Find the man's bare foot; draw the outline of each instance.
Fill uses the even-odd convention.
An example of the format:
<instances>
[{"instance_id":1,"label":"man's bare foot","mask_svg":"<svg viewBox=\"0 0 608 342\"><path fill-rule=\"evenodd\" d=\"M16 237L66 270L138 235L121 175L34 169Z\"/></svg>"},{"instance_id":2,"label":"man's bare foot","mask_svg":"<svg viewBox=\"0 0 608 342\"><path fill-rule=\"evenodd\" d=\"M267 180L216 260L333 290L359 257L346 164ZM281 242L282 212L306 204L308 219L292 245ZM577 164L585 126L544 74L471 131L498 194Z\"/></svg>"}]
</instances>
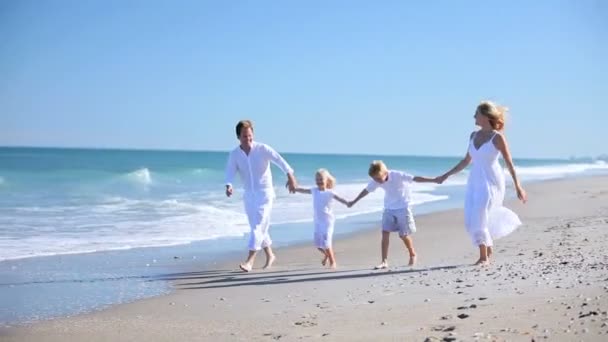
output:
<instances>
[{"instance_id":1,"label":"man's bare foot","mask_svg":"<svg viewBox=\"0 0 608 342\"><path fill-rule=\"evenodd\" d=\"M480 258L474 265L479 266L485 266L489 265L489 261L488 259L484 259Z\"/></svg>"},{"instance_id":2,"label":"man's bare foot","mask_svg":"<svg viewBox=\"0 0 608 342\"><path fill-rule=\"evenodd\" d=\"M388 267L388 263L385 261L382 262L382 263L374 267L375 270L383 269L387 269Z\"/></svg>"},{"instance_id":3,"label":"man's bare foot","mask_svg":"<svg viewBox=\"0 0 608 342\"><path fill-rule=\"evenodd\" d=\"M417 260L417 256L415 255L410 255L410 257L409 261L408 266L413 266L415 265Z\"/></svg>"},{"instance_id":4,"label":"man's bare foot","mask_svg":"<svg viewBox=\"0 0 608 342\"><path fill-rule=\"evenodd\" d=\"M239 267L243 272L251 272L252 268L252 265L248 263L242 263L244 264L240 264Z\"/></svg>"},{"instance_id":5,"label":"man's bare foot","mask_svg":"<svg viewBox=\"0 0 608 342\"><path fill-rule=\"evenodd\" d=\"M324 266L326 266L329 258L328 256L325 256L322 260L321 264Z\"/></svg>"},{"instance_id":6,"label":"man's bare foot","mask_svg":"<svg viewBox=\"0 0 608 342\"><path fill-rule=\"evenodd\" d=\"M276 258L274 254L272 254L267 258L266 263L263 268L263 269L267 269L271 268L273 263L275 262Z\"/></svg>"}]
</instances>

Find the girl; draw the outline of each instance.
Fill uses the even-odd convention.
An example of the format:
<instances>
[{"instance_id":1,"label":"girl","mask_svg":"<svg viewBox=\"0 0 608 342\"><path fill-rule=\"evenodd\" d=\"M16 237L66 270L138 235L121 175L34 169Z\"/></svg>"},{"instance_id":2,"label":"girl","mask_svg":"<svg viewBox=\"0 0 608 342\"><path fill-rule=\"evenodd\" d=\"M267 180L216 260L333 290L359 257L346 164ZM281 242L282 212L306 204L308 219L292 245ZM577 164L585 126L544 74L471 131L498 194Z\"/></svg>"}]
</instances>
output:
<instances>
[{"instance_id":1,"label":"girl","mask_svg":"<svg viewBox=\"0 0 608 342\"><path fill-rule=\"evenodd\" d=\"M479 247L479 258L475 265L488 265L492 252L493 240L507 235L516 229L521 223L517 215L503 206L503 202L505 191L505 178L501 167L498 161L499 154L501 154L508 168L514 183L518 198L525 203L528 198L517 178L506 139L501 132L504 128L506 109L488 101L479 103L474 116L475 122L481 129L471 134L468 149L464 158L452 169L438 178L440 183L444 182L447 178L461 171L472 162L472 166L467 183L465 202L465 226L474 244Z\"/></svg>"},{"instance_id":2,"label":"girl","mask_svg":"<svg viewBox=\"0 0 608 342\"><path fill-rule=\"evenodd\" d=\"M329 266L334 270L337 266L332 246L332 239L334 228L334 223L335 219L332 211L331 204L334 199L345 205L349 205L347 201L334 193L332 190L335 185L335 178L325 169L319 169L315 175L315 179L317 187L309 189L299 187L295 189L296 192L308 194L312 194L314 211L314 224L315 228L314 235L314 241L317 248L323 255L322 265L325 266L329 260Z\"/></svg>"}]
</instances>

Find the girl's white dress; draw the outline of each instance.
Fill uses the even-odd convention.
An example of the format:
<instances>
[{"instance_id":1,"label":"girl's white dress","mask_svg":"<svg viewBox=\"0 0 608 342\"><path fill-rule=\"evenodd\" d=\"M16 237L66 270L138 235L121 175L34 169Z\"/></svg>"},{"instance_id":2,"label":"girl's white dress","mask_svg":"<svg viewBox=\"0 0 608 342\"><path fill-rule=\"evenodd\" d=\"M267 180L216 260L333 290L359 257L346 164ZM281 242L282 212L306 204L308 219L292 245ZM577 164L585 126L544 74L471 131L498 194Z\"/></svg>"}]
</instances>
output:
<instances>
[{"instance_id":1,"label":"girl's white dress","mask_svg":"<svg viewBox=\"0 0 608 342\"><path fill-rule=\"evenodd\" d=\"M314 236L315 247L323 249L332 248L335 217L332 210L332 204L334 196L333 191L329 190L322 191L317 188L312 188L311 193L313 198L314 216L314 223L315 227Z\"/></svg>"},{"instance_id":2,"label":"girl's white dress","mask_svg":"<svg viewBox=\"0 0 608 342\"><path fill-rule=\"evenodd\" d=\"M511 210L503 206L503 202L505 194L505 176L498 160L500 153L493 143L496 133L486 142L476 149L474 145L475 133L469 144L469 154L472 159L472 165L468 179L465 201L465 226L473 242L477 246L482 244L492 247L494 239L498 239L512 233L521 223L519 217Z\"/></svg>"}]
</instances>

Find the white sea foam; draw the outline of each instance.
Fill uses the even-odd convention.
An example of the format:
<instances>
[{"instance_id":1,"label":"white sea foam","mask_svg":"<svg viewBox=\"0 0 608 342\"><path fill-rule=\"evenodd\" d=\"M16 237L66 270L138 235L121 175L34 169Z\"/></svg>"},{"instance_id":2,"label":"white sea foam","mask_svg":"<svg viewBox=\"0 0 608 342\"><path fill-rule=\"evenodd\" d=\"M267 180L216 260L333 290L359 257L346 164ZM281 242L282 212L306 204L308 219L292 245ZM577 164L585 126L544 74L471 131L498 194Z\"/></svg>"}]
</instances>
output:
<instances>
[{"instance_id":1,"label":"white sea foam","mask_svg":"<svg viewBox=\"0 0 608 342\"><path fill-rule=\"evenodd\" d=\"M608 164L602 161L598 161L593 163L581 163L563 164L526 167L516 167L516 172L525 180L537 180L557 178L565 177L592 171L608 171ZM507 170L504 171L508 174Z\"/></svg>"},{"instance_id":2,"label":"white sea foam","mask_svg":"<svg viewBox=\"0 0 608 342\"><path fill-rule=\"evenodd\" d=\"M0 260L60 254L68 254L142 247L178 245L221 237L241 236L249 230L246 218L242 211L231 209L222 209L202 204L184 203L173 201L142 201L123 199L112 204L74 209L67 213L64 208L48 208L45 215L16 216L11 219L12 229L6 232L4 239L0 239ZM4 223L5 218L0 220L0 224ZM48 210L54 210L50 216Z\"/></svg>"},{"instance_id":3,"label":"white sea foam","mask_svg":"<svg viewBox=\"0 0 608 342\"><path fill-rule=\"evenodd\" d=\"M131 181L137 184L146 185L150 185L152 182L152 177L149 169L147 168L143 168L136 170L127 174L126 177Z\"/></svg>"}]
</instances>

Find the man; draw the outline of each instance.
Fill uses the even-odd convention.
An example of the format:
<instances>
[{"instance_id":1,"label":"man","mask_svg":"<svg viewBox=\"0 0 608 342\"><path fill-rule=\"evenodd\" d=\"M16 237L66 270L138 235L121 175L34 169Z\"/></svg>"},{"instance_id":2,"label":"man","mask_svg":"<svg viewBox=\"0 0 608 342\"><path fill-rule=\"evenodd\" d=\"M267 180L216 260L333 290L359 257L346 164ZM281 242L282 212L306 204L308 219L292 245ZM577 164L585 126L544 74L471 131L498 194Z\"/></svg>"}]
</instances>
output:
<instances>
[{"instance_id":1,"label":"man","mask_svg":"<svg viewBox=\"0 0 608 342\"><path fill-rule=\"evenodd\" d=\"M229 198L233 193L232 183L235 175L239 173L243 185L244 193L243 198L251 232L248 244L249 253L246 261L238 266L245 272L251 272L257 251L263 249L266 255L266 262L263 269L270 268L276 259L271 248L272 241L269 234L270 216L275 195L270 166L270 161L278 166L288 177L287 187L289 188L290 193L294 193L297 185L293 170L287 162L271 147L265 144L253 141L253 123L248 120L241 120L236 126L236 135L240 142L239 146L230 152L226 169L226 194Z\"/></svg>"}]
</instances>

